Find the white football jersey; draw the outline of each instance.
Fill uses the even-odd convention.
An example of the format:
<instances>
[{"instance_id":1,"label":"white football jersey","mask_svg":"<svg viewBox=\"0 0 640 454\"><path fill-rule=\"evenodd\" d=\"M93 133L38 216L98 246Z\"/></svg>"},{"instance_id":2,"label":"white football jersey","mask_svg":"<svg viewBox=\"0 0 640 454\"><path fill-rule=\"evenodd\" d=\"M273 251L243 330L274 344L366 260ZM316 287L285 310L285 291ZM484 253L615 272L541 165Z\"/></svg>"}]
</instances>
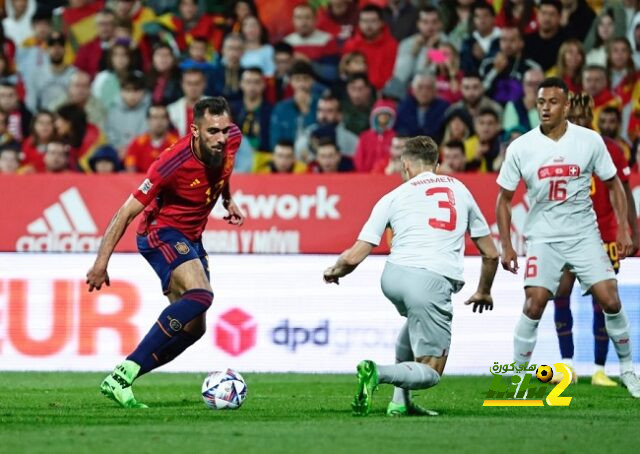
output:
<instances>
[{"instance_id":1,"label":"white football jersey","mask_svg":"<svg viewBox=\"0 0 640 454\"><path fill-rule=\"evenodd\" d=\"M521 178L525 181L530 207L524 227L524 234L527 240L533 242L554 242L586 237L593 234L599 235L595 214L590 196L591 177L594 172L603 181L610 179L616 175L616 169L600 135L594 131L569 122L565 133L557 142L544 135L538 127L516 139L507 149L505 159L496 182L503 188L511 191L515 190Z\"/></svg>"},{"instance_id":2,"label":"white football jersey","mask_svg":"<svg viewBox=\"0 0 640 454\"><path fill-rule=\"evenodd\" d=\"M428 172L423 172L382 197L376 204L358 239L375 245L379 244L386 227L390 226L393 231L391 250L388 261L395 264L426 269L452 279L463 282L464 235L468 231L473 238L489 235L490 231L486 221L469 190L458 180L452 177Z\"/></svg>"}]
</instances>

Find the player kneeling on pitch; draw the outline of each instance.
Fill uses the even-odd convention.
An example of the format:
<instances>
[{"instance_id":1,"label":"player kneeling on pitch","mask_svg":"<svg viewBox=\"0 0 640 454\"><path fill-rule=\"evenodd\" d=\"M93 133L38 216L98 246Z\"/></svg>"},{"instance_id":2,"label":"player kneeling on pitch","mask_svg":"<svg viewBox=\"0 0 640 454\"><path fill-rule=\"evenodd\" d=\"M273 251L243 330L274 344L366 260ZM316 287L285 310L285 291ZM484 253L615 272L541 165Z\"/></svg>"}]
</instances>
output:
<instances>
[{"instance_id":1,"label":"player kneeling on pitch","mask_svg":"<svg viewBox=\"0 0 640 454\"><path fill-rule=\"evenodd\" d=\"M409 139L401 159L405 183L381 198L377 203L354 245L342 253L335 265L324 270L324 281L339 284L339 279L353 271L379 243L387 225L394 231L391 249L381 280L383 293L396 307L399 313L407 319L398 336L396 343L396 365L379 365L367 359L357 365L358 388L351 407L356 415L367 415L371 409L372 394L380 383L394 384L396 388L386 412L389 416L419 415L437 415L432 411L422 409L411 401L410 390L430 388L438 383L445 367L451 339L452 304L451 295L463 287L464 236L467 231L482 254L482 268L478 289L464 304L473 304L473 311L494 308L490 291L497 268L499 255L490 234L490 230L473 196L461 182L453 177L436 174L438 151L436 143L430 137L423 136Z\"/></svg>"}]
</instances>

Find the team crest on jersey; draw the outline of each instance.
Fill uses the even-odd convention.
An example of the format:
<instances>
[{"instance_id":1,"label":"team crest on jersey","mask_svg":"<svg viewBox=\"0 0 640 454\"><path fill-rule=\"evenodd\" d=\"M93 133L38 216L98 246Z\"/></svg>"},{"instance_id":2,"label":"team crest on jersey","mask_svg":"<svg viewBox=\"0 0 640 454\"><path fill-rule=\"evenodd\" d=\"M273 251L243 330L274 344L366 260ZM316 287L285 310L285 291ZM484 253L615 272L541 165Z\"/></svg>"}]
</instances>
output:
<instances>
[{"instance_id":1,"label":"team crest on jersey","mask_svg":"<svg viewBox=\"0 0 640 454\"><path fill-rule=\"evenodd\" d=\"M563 162L565 158L561 156L558 156L553 158L553 162Z\"/></svg>"},{"instance_id":2,"label":"team crest on jersey","mask_svg":"<svg viewBox=\"0 0 640 454\"><path fill-rule=\"evenodd\" d=\"M183 255L187 254L190 250L188 246L185 242L177 242L174 247L179 254Z\"/></svg>"},{"instance_id":3,"label":"team crest on jersey","mask_svg":"<svg viewBox=\"0 0 640 454\"><path fill-rule=\"evenodd\" d=\"M138 189L144 194L146 195L151 189L153 185L148 178L146 179L145 179Z\"/></svg>"}]
</instances>

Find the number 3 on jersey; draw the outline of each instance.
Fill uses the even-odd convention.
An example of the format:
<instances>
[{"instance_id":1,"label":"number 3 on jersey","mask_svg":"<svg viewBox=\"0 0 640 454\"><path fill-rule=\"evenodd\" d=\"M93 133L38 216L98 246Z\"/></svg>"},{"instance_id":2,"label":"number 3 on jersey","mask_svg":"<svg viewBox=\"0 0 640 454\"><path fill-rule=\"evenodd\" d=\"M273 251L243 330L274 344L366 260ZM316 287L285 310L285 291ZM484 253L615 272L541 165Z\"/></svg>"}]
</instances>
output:
<instances>
[{"instance_id":1,"label":"number 3 on jersey","mask_svg":"<svg viewBox=\"0 0 640 454\"><path fill-rule=\"evenodd\" d=\"M449 220L444 220L436 218L428 218L428 224L434 228L448 231L452 231L456 228L457 214L455 207L455 199L453 191L449 188L445 187L431 187L426 192L426 196L432 196L438 194L446 194L446 200L438 200L438 207L449 212Z\"/></svg>"}]
</instances>

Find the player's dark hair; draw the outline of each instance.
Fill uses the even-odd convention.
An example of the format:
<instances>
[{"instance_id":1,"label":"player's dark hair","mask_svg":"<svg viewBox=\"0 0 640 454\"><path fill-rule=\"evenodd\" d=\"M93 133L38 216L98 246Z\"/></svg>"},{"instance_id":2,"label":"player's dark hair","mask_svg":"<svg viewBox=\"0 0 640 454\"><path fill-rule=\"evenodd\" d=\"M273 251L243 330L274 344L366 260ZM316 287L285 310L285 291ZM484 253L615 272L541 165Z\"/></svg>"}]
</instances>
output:
<instances>
[{"instance_id":1,"label":"player's dark hair","mask_svg":"<svg viewBox=\"0 0 640 454\"><path fill-rule=\"evenodd\" d=\"M201 120L207 112L211 115L224 115L225 113L230 116L231 112L229 105L224 97L217 96L217 97L204 98L196 103L193 109L194 122L197 122Z\"/></svg>"},{"instance_id":2,"label":"player's dark hair","mask_svg":"<svg viewBox=\"0 0 640 454\"><path fill-rule=\"evenodd\" d=\"M379 19L383 21L383 10L380 6L373 4L368 4L366 5L360 9L360 16L362 13L371 12L377 14Z\"/></svg>"},{"instance_id":3,"label":"player's dark hair","mask_svg":"<svg viewBox=\"0 0 640 454\"><path fill-rule=\"evenodd\" d=\"M560 0L540 0L538 7L539 8L540 8L545 5L548 5L554 7L558 12L560 15L562 12L562 4Z\"/></svg>"},{"instance_id":4,"label":"player's dark hair","mask_svg":"<svg viewBox=\"0 0 640 454\"><path fill-rule=\"evenodd\" d=\"M548 77L539 85L538 89L545 88L558 88L562 89L565 95L568 96L569 91L567 86L565 82L561 79L557 77Z\"/></svg>"},{"instance_id":5,"label":"player's dark hair","mask_svg":"<svg viewBox=\"0 0 640 454\"><path fill-rule=\"evenodd\" d=\"M614 114L616 117L618 122L622 121L621 120L621 110L614 106L607 106L601 110L600 115L605 114Z\"/></svg>"},{"instance_id":6,"label":"player's dark hair","mask_svg":"<svg viewBox=\"0 0 640 454\"><path fill-rule=\"evenodd\" d=\"M428 136L417 136L407 140L405 144L405 150L402 156L412 161L420 161L428 165L434 165L438 162L439 154L438 146L432 138Z\"/></svg>"}]
</instances>

